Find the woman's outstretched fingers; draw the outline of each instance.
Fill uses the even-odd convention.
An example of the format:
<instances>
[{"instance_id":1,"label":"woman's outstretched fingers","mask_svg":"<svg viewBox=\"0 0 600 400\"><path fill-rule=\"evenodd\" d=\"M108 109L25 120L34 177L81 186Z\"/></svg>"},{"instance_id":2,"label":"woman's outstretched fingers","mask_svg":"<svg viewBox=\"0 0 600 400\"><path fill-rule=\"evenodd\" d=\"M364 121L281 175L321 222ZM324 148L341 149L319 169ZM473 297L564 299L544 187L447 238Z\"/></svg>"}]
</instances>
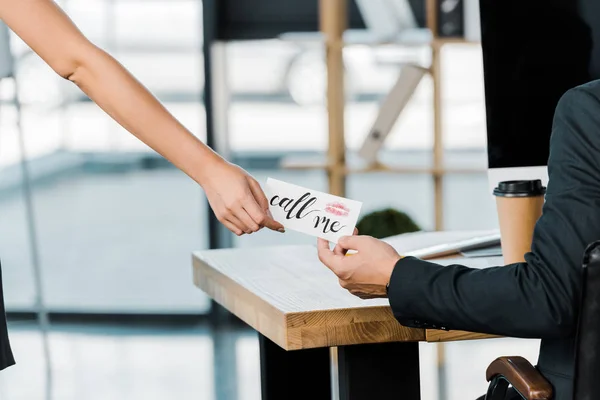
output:
<instances>
[{"instance_id":1,"label":"woman's outstretched fingers","mask_svg":"<svg viewBox=\"0 0 600 400\"><path fill-rule=\"evenodd\" d=\"M258 182L252 178L249 178L248 182L253 196L253 200L256 206L253 211L253 215L258 216L254 220L262 226L266 227L269 229L283 233L285 229L281 223L274 220L269 210L268 200Z\"/></svg>"}]
</instances>

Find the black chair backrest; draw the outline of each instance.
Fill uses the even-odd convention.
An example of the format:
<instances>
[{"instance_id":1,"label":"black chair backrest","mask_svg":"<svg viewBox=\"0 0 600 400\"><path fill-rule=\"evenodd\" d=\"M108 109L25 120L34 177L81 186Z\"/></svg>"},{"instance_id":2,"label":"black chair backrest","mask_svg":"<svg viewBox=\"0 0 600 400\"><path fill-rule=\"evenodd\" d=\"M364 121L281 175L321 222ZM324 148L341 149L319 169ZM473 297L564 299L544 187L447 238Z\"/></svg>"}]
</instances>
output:
<instances>
[{"instance_id":1,"label":"black chair backrest","mask_svg":"<svg viewBox=\"0 0 600 400\"><path fill-rule=\"evenodd\" d=\"M589 245L585 252L583 263L583 285L579 316L576 349L575 378L573 400L594 400L600 398L600 240Z\"/></svg>"}]
</instances>

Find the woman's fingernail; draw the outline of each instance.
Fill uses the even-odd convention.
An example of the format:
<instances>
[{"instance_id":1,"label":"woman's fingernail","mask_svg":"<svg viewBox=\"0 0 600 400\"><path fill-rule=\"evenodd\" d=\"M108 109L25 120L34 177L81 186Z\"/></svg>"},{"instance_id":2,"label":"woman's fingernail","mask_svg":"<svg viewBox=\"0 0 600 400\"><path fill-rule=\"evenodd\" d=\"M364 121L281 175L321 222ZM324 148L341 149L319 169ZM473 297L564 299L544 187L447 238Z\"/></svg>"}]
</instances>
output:
<instances>
[{"instance_id":1,"label":"woman's fingernail","mask_svg":"<svg viewBox=\"0 0 600 400\"><path fill-rule=\"evenodd\" d=\"M278 232L283 233L285 233L285 229L284 228L280 228L279 227Z\"/></svg>"}]
</instances>

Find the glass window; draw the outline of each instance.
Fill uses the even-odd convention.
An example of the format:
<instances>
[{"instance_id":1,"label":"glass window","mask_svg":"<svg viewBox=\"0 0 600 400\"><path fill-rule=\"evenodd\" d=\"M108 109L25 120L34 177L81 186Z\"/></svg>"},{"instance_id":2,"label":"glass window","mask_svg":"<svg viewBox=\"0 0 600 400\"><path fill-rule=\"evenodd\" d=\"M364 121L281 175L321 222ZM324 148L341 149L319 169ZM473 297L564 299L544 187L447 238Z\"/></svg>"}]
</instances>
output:
<instances>
[{"instance_id":1,"label":"glass window","mask_svg":"<svg viewBox=\"0 0 600 400\"><path fill-rule=\"evenodd\" d=\"M19 97L23 104L22 121L32 181L40 253L47 299L51 310L64 312L201 313L209 310L210 302L192 283L190 252L208 247L206 200L199 186L116 124L72 84L61 79L36 55L28 51L18 39L14 39ZM60 2L66 11L90 39L108 50L164 101L167 108L201 139L205 136L204 112L201 102L202 83L201 24L201 3L193 1L163 1L71 0ZM9 310L31 309L33 297L30 261L20 176L15 107L4 102L0 122L0 212L8 223L0 226L0 245ZM2 92L10 94L10 86Z\"/></svg>"}]
</instances>

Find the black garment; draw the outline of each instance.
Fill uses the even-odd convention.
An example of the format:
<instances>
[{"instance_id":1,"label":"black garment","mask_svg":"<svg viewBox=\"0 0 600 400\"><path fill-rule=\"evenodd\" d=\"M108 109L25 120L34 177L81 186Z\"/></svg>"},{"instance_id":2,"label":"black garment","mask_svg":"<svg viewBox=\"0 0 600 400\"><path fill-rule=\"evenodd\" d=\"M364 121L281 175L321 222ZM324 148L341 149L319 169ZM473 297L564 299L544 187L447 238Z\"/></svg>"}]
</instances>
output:
<instances>
[{"instance_id":1,"label":"black garment","mask_svg":"<svg viewBox=\"0 0 600 400\"><path fill-rule=\"evenodd\" d=\"M3 298L2 280L1 271L0 267L0 370L4 369L10 366L16 364L12 353L8 336L7 328L7 324L5 314L5 310Z\"/></svg>"},{"instance_id":2,"label":"black garment","mask_svg":"<svg viewBox=\"0 0 600 400\"><path fill-rule=\"evenodd\" d=\"M595 81L570 90L559 101L554 117L548 166L550 178L542 216L536 225L531 252L525 256L526 262L480 270L458 265L444 267L409 257L398 262L391 278L389 293L390 303L396 317L401 324L413 327L440 327L517 337L542 339L538 368L554 386L556 400L566 400L572 397L574 359L574 338L579 295L581 291L581 269L584 250L589 243L600 239L600 81Z\"/></svg>"}]
</instances>

